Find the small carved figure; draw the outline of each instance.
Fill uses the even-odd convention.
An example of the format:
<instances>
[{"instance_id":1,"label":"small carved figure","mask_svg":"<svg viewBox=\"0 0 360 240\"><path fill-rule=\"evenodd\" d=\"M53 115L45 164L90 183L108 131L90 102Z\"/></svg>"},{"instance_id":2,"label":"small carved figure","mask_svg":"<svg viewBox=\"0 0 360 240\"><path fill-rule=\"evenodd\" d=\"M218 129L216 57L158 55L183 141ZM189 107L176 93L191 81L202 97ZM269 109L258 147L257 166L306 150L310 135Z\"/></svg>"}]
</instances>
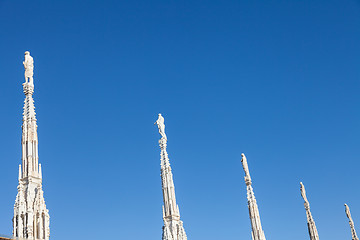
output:
<instances>
[{"instance_id":1,"label":"small carved figure","mask_svg":"<svg viewBox=\"0 0 360 240\"><path fill-rule=\"evenodd\" d=\"M246 176L250 176L249 172L248 163L247 165L247 160L244 153L241 154L242 158L241 161L243 165L243 170L244 168L245 174Z\"/></svg>"},{"instance_id":2,"label":"small carved figure","mask_svg":"<svg viewBox=\"0 0 360 240\"><path fill-rule=\"evenodd\" d=\"M29 83L28 82L32 85L33 85L33 77L34 63L33 59L30 55L30 52L28 51L26 51L23 63L25 71L25 83Z\"/></svg>"},{"instance_id":3,"label":"small carved figure","mask_svg":"<svg viewBox=\"0 0 360 240\"><path fill-rule=\"evenodd\" d=\"M162 138L167 139L165 132L165 128L164 119L160 113L159 112L158 117L157 121L153 124L157 124L159 131L159 132L162 137Z\"/></svg>"},{"instance_id":4,"label":"small carved figure","mask_svg":"<svg viewBox=\"0 0 360 240\"><path fill-rule=\"evenodd\" d=\"M350 221L351 218L352 220L349 208L347 204L345 204L345 210L346 214Z\"/></svg>"},{"instance_id":5,"label":"small carved figure","mask_svg":"<svg viewBox=\"0 0 360 240\"><path fill-rule=\"evenodd\" d=\"M300 182L301 187L300 187L302 198L303 198L305 202L308 202L306 195L305 187L304 186L302 182Z\"/></svg>"}]
</instances>

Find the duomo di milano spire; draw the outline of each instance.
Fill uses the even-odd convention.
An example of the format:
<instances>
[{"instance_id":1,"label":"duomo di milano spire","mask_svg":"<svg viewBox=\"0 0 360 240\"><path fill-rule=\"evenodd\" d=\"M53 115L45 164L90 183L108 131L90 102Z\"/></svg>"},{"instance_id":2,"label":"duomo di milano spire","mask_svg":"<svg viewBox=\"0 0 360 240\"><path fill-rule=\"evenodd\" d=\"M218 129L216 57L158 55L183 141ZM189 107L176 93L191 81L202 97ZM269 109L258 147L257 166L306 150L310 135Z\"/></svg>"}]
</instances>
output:
<instances>
[{"instance_id":1,"label":"duomo di milano spire","mask_svg":"<svg viewBox=\"0 0 360 240\"><path fill-rule=\"evenodd\" d=\"M163 219L164 223L162 236L162 240L188 240L183 226L183 223L180 219L180 215L179 208L176 202L175 191L172 172L166 148L167 146L167 138L165 132L165 128L164 119L160 113L156 122L158 126L159 132L161 136L159 143L161 150L161 174L163 197L164 204L163 207Z\"/></svg>"},{"instance_id":2,"label":"duomo di milano spire","mask_svg":"<svg viewBox=\"0 0 360 240\"><path fill-rule=\"evenodd\" d=\"M308 229L310 240L319 240L319 237L318 232L316 227L315 222L312 216L310 209L310 205L306 195L306 193L304 185L300 181L300 187L301 195L304 200L304 205L306 212Z\"/></svg>"},{"instance_id":3,"label":"duomo di milano spire","mask_svg":"<svg viewBox=\"0 0 360 240\"><path fill-rule=\"evenodd\" d=\"M25 83L23 84L23 88L25 96L23 116L22 135L22 163L19 167L19 179L18 192L16 198L14 207L13 228L13 237L21 239L35 239L48 240L50 235L49 222L50 221L49 212L46 207L43 194L42 185L42 177L41 164L38 163L38 147L37 124L33 97L32 96L34 92L33 69L34 69L33 59L28 51L25 54L24 66L25 70Z\"/></svg>"},{"instance_id":4,"label":"duomo di milano spire","mask_svg":"<svg viewBox=\"0 0 360 240\"><path fill-rule=\"evenodd\" d=\"M350 210L347 204L345 204L345 211L347 216L349 220L350 230L351 230L352 240L359 240L359 239L356 233L353 220L351 216Z\"/></svg>"},{"instance_id":5,"label":"duomo di milano spire","mask_svg":"<svg viewBox=\"0 0 360 240\"><path fill-rule=\"evenodd\" d=\"M242 158L241 160L245 174L245 177L244 177L247 188L247 195L248 203L249 215L251 223L252 231L252 239L255 240L266 240L264 232L262 229L259 211L258 208L255 196L253 191L251 178L247 162L247 160L244 154L242 154Z\"/></svg>"}]
</instances>

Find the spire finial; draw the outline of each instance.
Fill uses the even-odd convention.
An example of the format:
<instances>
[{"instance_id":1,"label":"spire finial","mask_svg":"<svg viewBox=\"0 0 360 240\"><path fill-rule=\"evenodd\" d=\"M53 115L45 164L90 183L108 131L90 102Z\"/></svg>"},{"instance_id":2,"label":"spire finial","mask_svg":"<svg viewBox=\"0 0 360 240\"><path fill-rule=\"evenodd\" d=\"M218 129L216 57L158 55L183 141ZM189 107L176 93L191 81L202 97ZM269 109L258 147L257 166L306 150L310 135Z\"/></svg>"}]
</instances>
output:
<instances>
[{"instance_id":1,"label":"spire finial","mask_svg":"<svg viewBox=\"0 0 360 240\"><path fill-rule=\"evenodd\" d=\"M244 179L245 178L246 185L251 185L251 179L249 170L246 157L244 153L241 154L242 158L241 160L245 174L245 175Z\"/></svg>"},{"instance_id":2,"label":"spire finial","mask_svg":"<svg viewBox=\"0 0 360 240\"><path fill-rule=\"evenodd\" d=\"M34 61L32 56L31 56L29 51L26 51L25 54L23 64L25 71L24 75L25 77L25 82L23 83L23 87L24 93L26 96L31 95L33 94L34 90L33 74L34 66Z\"/></svg>"},{"instance_id":3,"label":"spire finial","mask_svg":"<svg viewBox=\"0 0 360 240\"><path fill-rule=\"evenodd\" d=\"M300 182L300 187L301 195L304 201L308 204L309 204L306 196L306 191L304 186L302 182Z\"/></svg>"},{"instance_id":4,"label":"spire finial","mask_svg":"<svg viewBox=\"0 0 360 240\"><path fill-rule=\"evenodd\" d=\"M34 64L33 57L31 56L29 51L26 51L25 54L23 63L25 71L25 83L23 84L28 84L33 86L33 76Z\"/></svg>"},{"instance_id":5,"label":"spire finial","mask_svg":"<svg viewBox=\"0 0 360 240\"><path fill-rule=\"evenodd\" d=\"M344 207L345 205L345 211L348 218L351 219L352 218L351 215L350 210L347 204L345 202Z\"/></svg>"},{"instance_id":6,"label":"spire finial","mask_svg":"<svg viewBox=\"0 0 360 240\"><path fill-rule=\"evenodd\" d=\"M157 124L159 131L159 132L162 137L162 139L168 140L167 139L165 132L165 128L164 119L162 115L161 114L161 113L158 114L158 118L157 121L153 124Z\"/></svg>"}]
</instances>

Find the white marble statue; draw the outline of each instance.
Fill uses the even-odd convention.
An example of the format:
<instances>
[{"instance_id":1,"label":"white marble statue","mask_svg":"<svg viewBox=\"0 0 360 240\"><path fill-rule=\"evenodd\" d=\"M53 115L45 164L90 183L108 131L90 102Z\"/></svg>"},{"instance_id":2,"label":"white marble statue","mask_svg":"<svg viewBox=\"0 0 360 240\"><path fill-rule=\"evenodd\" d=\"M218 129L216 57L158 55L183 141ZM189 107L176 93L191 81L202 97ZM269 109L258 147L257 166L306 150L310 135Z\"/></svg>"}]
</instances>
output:
<instances>
[{"instance_id":1,"label":"white marble statue","mask_svg":"<svg viewBox=\"0 0 360 240\"><path fill-rule=\"evenodd\" d=\"M306 195L306 191L304 186L302 182L300 182L300 187L301 195L305 202L306 203L308 203L307 196Z\"/></svg>"},{"instance_id":2,"label":"white marble statue","mask_svg":"<svg viewBox=\"0 0 360 240\"><path fill-rule=\"evenodd\" d=\"M344 204L345 208L345 212L348 218L348 219L352 219L351 215L350 210L347 204Z\"/></svg>"},{"instance_id":3,"label":"white marble statue","mask_svg":"<svg viewBox=\"0 0 360 240\"><path fill-rule=\"evenodd\" d=\"M250 181L251 183L251 179L250 175L247 161L246 157L244 153L241 154L242 158L241 161L243 165L243 167L245 174L245 179L246 181Z\"/></svg>"},{"instance_id":4,"label":"white marble statue","mask_svg":"<svg viewBox=\"0 0 360 240\"><path fill-rule=\"evenodd\" d=\"M29 83L28 82L32 85L33 85L33 77L34 63L33 59L30 55L30 52L26 50L23 63L25 71L25 83Z\"/></svg>"},{"instance_id":5,"label":"white marble statue","mask_svg":"<svg viewBox=\"0 0 360 240\"><path fill-rule=\"evenodd\" d=\"M164 119L160 113L159 112L158 117L157 121L153 124L157 124L159 131L159 132L162 137L162 138L167 139L165 132L165 128Z\"/></svg>"}]
</instances>

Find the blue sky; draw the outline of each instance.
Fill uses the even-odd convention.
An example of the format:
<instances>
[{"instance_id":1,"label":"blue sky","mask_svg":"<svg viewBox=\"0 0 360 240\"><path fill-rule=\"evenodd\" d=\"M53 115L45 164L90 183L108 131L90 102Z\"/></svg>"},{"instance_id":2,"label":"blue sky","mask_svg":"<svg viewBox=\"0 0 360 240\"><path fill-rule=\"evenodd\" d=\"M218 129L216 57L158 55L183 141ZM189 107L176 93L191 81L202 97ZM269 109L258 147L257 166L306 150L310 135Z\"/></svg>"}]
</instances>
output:
<instances>
[{"instance_id":1,"label":"blue sky","mask_svg":"<svg viewBox=\"0 0 360 240\"><path fill-rule=\"evenodd\" d=\"M264 229L267 239L294 240L308 239L305 213L299 189L299 181L304 183L321 239L351 239L343 205L346 201L350 207L356 227L360 226L359 182L360 88L360 0L296 1L187 1L20 1L0 0L0 58L1 86L0 90L1 118L0 159L1 163L0 234L11 234L11 221L16 193L18 166L21 161L21 116L24 97L22 92L24 51L29 50L35 61L35 101L38 123L40 162L43 168L43 187L51 218L51 240L98 239L160 239L162 225L159 135L154 123L160 111L165 118L168 141L168 152L173 169L177 200L189 239L226 240L251 239L245 187L240 159L243 151L247 156Z\"/></svg>"}]
</instances>

